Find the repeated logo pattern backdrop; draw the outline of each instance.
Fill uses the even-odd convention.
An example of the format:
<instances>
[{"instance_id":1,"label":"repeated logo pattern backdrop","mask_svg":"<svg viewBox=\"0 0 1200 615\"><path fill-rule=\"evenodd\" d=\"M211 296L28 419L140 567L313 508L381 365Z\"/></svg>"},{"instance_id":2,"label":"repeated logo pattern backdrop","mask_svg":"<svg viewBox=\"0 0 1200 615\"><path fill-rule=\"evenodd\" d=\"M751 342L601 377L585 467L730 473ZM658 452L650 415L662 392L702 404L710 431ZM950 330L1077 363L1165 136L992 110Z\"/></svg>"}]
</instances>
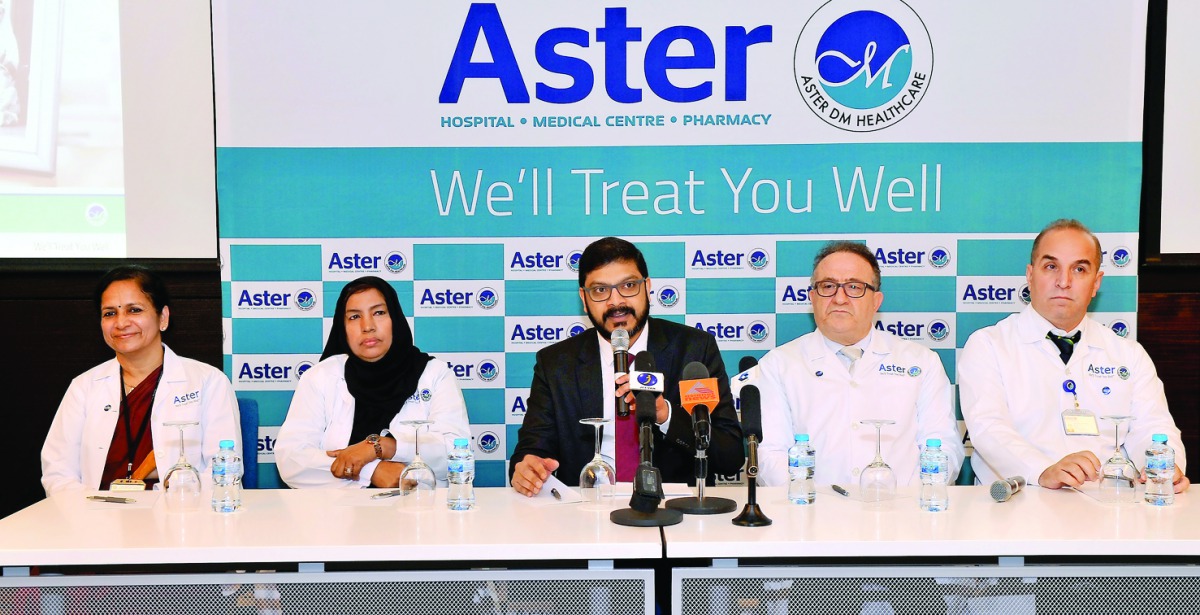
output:
<instances>
[{"instance_id":1,"label":"repeated logo pattern backdrop","mask_svg":"<svg viewBox=\"0 0 1200 615\"><path fill-rule=\"evenodd\" d=\"M700 2L564 7L552 2L448 2L430 6L342 6L305 0L297 4L214 2L214 50L218 108L218 180L227 370L239 395L259 400L261 483L277 481L271 452L297 382L319 358L337 295L347 280L377 274L395 285L419 346L454 370L467 400L480 485L501 485L525 406L536 350L590 327L577 295L577 258L589 241L612 233L638 242L650 262L652 313L709 331L716 337L728 368L814 329L809 283L813 255L828 239L864 240L882 263L884 302L876 327L933 348L954 380L956 354L971 333L1028 303L1024 272L1033 235L1051 218L1078 217L1098 231L1104 247L1104 285L1093 307L1096 317L1122 335L1134 337L1141 152L1140 63L1144 42L1145 2L1010 3L972 7L895 0L757 3L750 7ZM1036 40L1044 57L1032 62L1021 41ZM1077 27L1080 13L1089 15L1089 32Z\"/></svg>"}]
</instances>

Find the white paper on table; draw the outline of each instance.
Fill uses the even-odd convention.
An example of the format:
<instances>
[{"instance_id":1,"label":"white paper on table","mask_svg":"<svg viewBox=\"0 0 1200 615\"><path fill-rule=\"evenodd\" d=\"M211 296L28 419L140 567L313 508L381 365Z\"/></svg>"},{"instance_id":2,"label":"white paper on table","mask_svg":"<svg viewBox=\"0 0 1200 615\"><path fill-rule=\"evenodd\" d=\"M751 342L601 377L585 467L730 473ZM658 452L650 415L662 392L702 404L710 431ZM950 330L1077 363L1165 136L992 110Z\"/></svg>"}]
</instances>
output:
<instances>
[{"instance_id":1,"label":"white paper on table","mask_svg":"<svg viewBox=\"0 0 1200 615\"><path fill-rule=\"evenodd\" d=\"M538 494L530 498L516 494L520 497L540 506L582 502L582 495L573 488L567 486L559 479L551 474L544 482L542 487ZM559 497L554 496L556 491Z\"/></svg>"}]
</instances>

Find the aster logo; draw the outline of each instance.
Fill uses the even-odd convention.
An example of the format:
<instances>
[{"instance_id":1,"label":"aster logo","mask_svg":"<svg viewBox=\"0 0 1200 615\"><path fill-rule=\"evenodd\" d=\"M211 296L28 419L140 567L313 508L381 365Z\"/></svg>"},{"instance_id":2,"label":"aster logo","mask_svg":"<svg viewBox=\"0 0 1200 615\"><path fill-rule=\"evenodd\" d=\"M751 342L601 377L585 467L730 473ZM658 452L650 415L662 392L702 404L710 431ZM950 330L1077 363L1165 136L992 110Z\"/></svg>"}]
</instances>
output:
<instances>
[{"instance_id":1,"label":"aster logo","mask_svg":"<svg viewBox=\"0 0 1200 615\"><path fill-rule=\"evenodd\" d=\"M581 251L572 251L568 256L567 260L568 266L572 271L577 272L579 271L579 264L582 253Z\"/></svg>"},{"instance_id":2,"label":"aster logo","mask_svg":"<svg viewBox=\"0 0 1200 615\"><path fill-rule=\"evenodd\" d=\"M951 259L951 255L947 249L939 246L934 248L930 253L929 264L936 268L942 268L949 264Z\"/></svg>"},{"instance_id":3,"label":"aster logo","mask_svg":"<svg viewBox=\"0 0 1200 615\"><path fill-rule=\"evenodd\" d=\"M573 337L577 335L582 334L587 328L581 323L577 322L569 325L568 331L569 337Z\"/></svg>"},{"instance_id":4,"label":"aster logo","mask_svg":"<svg viewBox=\"0 0 1200 615\"><path fill-rule=\"evenodd\" d=\"M491 309L496 306L499 299L497 293L491 288L486 287L479 290L477 297L478 304L485 309Z\"/></svg>"},{"instance_id":5,"label":"aster logo","mask_svg":"<svg viewBox=\"0 0 1200 615\"><path fill-rule=\"evenodd\" d=\"M794 71L797 87L808 108L823 121L839 129L856 132L866 132L884 129L902 120L920 103L928 89L933 70L933 48L928 32L920 18L909 5L899 0L853 0L844 2L827 2L812 15L799 35L795 48Z\"/></svg>"},{"instance_id":6,"label":"aster logo","mask_svg":"<svg viewBox=\"0 0 1200 615\"><path fill-rule=\"evenodd\" d=\"M749 253L748 260L750 267L755 270L761 270L767 267L771 258L766 250L760 248L756 248Z\"/></svg>"},{"instance_id":7,"label":"aster logo","mask_svg":"<svg viewBox=\"0 0 1200 615\"><path fill-rule=\"evenodd\" d=\"M1122 268L1130 264L1132 257L1131 251L1124 247L1118 247L1111 252L1111 260L1115 266Z\"/></svg>"},{"instance_id":8,"label":"aster logo","mask_svg":"<svg viewBox=\"0 0 1200 615\"><path fill-rule=\"evenodd\" d=\"M431 390L427 388L424 388L419 391L419 396L421 401L425 402L429 402L432 398L432 394Z\"/></svg>"},{"instance_id":9,"label":"aster logo","mask_svg":"<svg viewBox=\"0 0 1200 615\"><path fill-rule=\"evenodd\" d=\"M500 438L493 432L487 431L481 433L477 440L477 444L480 450L484 453L493 453L500 447Z\"/></svg>"},{"instance_id":10,"label":"aster logo","mask_svg":"<svg viewBox=\"0 0 1200 615\"><path fill-rule=\"evenodd\" d=\"M657 295L659 303L664 307L669 308L673 307L678 304L680 297L679 293L673 286L663 286L657 290Z\"/></svg>"},{"instance_id":11,"label":"aster logo","mask_svg":"<svg viewBox=\"0 0 1200 615\"><path fill-rule=\"evenodd\" d=\"M1109 325L1111 330L1120 337L1125 338L1129 335L1129 327L1123 320L1115 320Z\"/></svg>"},{"instance_id":12,"label":"aster logo","mask_svg":"<svg viewBox=\"0 0 1200 615\"><path fill-rule=\"evenodd\" d=\"M756 343L760 343L767 339L769 332L768 326L763 321L753 321L748 328L748 336L750 340Z\"/></svg>"},{"instance_id":13,"label":"aster logo","mask_svg":"<svg viewBox=\"0 0 1200 615\"><path fill-rule=\"evenodd\" d=\"M104 224L108 219L108 213L106 208L100 203L90 203L85 210L85 218L87 222L93 226L99 226Z\"/></svg>"},{"instance_id":14,"label":"aster logo","mask_svg":"<svg viewBox=\"0 0 1200 615\"><path fill-rule=\"evenodd\" d=\"M911 377L918 377L921 373L922 370L917 366L912 366L908 371L908 375Z\"/></svg>"},{"instance_id":15,"label":"aster logo","mask_svg":"<svg viewBox=\"0 0 1200 615\"><path fill-rule=\"evenodd\" d=\"M479 378L487 383L493 381L499 376L499 367L497 363L489 359L477 363L477 373Z\"/></svg>"},{"instance_id":16,"label":"aster logo","mask_svg":"<svg viewBox=\"0 0 1200 615\"><path fill-rule=\"evenodd\" d=\"M295 371L297 378L303 376L305 372L309 370L313 365L310 361L303 361L295 365Z\"/></svg>"},{"instance_id":17,"label":"aster logo","mask_svg":"<svg viewBox=\"0 0 1200 615\"><path fill-rule=\"evenodd\" d=\"M943 341L948 337L950 330L948 324L941 320L934 320L928 324L928 330L930 338L935 341Z\"/></svg>"},{"instance_id":18,"label":"aster logo","mask_svg":"<svg viewBox=\"0 0 1200 615\"><path fill-rule=\"evenodd\" d=\"M316 295L309 289L303 288L296 294L296 304L298 308L304 311L308 311L315 307L317 302Z\"/></svg>"},{"instance_id":19,"label":"aster logo","mask_svg":"<svg viewBox=\"0 0 1200 615\"><path fill-rule=\"evenodd\" d=\"M407 266L407 260L401 252L395 251L388 254L386 258L385 265L386 269L391 273L396 274L402 272Z\"/></svg>"},{"instance_id":20,"label":"aster logo","mask_svg":"<svg viewBox=\"0 0 1200 615\"><path fill-rule=\"evenodd\" d=\"M1018 294L1020 300L1023 304L1028 305L1031 303L1031 296L1029 286L1027 285L1023 285Z\"/></svg>"},{"instance_id":21,"label":"aster logo","mask_svg":"<svg viewBox=\"0 0 1200 615\"><path fill-rule=\"evenodd\" d=\"M1131 375L1129 370L1124 366L1120 366L1118 370L1118 374L1119 378L1123 380L1127 380Z\"/></svg>"}]
</instances>

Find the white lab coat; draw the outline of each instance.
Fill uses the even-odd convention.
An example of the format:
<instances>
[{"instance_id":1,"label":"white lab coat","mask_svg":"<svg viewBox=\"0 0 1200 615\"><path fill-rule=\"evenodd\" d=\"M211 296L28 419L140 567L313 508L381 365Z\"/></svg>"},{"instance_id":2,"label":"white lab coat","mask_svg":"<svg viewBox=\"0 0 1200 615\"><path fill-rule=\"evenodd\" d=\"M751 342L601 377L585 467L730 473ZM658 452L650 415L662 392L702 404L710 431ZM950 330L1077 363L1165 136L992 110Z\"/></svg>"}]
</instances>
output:
<instances>
[{"instance_id":1,"label":"white lab coat","mask_svg":"<svg viewBox=\"0 0 1200 615\"><path fill-rule=\"evenodd\" d=\"M326 359L307 371L299 381L286 417L279 431L275 452L277 467L282 479L293 488L368 487L378 461L373 461L363 466L358 481L334 477L330 470L334 458L326 453L348 446L353 420L355 400L348 390L344 374L347 355L336 355ZM470 438L470 431L464 399L455 377L444 362L436 359L428 362L418 382L417 392L404 403L382 434L391 434L397 441L396 453L391 460L409 462L414 456L414 428L397 422L408 419L428 419L434 422L421 429L420 456L433 470L440 485L446 482L446 457L454 438Z\"/></svg>"},{"instance_id":2,"label":"white lab coat","mask_svg":"<svg viewBox=\"0 0 1200 615\"><path fill-rule=\"evenodd\" d=\"M990 327L972 333L957 362L962 409L973 448L972 467L982 484L1004 477L1021 476L1034 485L1043 471L1070 453L1089 449L1103 462L1112 456L1114 441L1113 424L1100 418L1106 415L1131 415L1137 418L1123 425L1125 453L1140 468L1144 466L1144 452L1156 432L1166 434L1181 469L1186 468L1180 433L1168 410L1162 382L1158 379L1154 365L1140 344L1120 337L1087 316L1080 325L1082 334L1067 365L1063 365L1057 347L1045 337L1052 326L1030 306ZM1080 408L1096 414L1099 436L1065 435L1061 412L1074 406L1074 397L1062 388L1068 378L1075 382Z\"/></svg>"},{"instance_id":3,"label":"white lab coat","mask_svg":"<svg viewBox=\"0 0 1200 615\"><path fill-rule=\"evenodd\" d=\"M897 423L881 428L881 450L884 461L894 470L899 487L919 483L919 456L928 438L939 438L949 461L951 483L961 467L964 451L953 410L951 388L943 366L936 353L927 348L876 329L862 357L854 364L854 376L816 330L767 353L744 385L757 384L762 398L763 441L760 447L760 485L787 485L787 450L793 443L793 434L807 433L816 452L815 483L857 487L860 471L874 459L876 436L874 426L859 424L864 419L891 419Z\"/></svg>"},{"instance_id":4,"label":"white lab coat","mask_svg":"<svg viewBox=\"0 0 1200 615\"><path fill-rule=\"evenodd\" d=\"M164 421L197 421L200 426L184 428L185 456L201 475L201 485L208 485L209 460L219 451L219 440L234 440L236 451L241 451L240 422L236 398L230 382L222 372L209 365L179 356L164 345L163 372L151 410L150 429L158 475L162 478L179 457L179 428L163 426ZM54 418L41 453L43 487L48 495L68 489L98 489L120 412L121 394L120 364L114 358L74 378L67 390Z\"/></svg>"}]
</instances>

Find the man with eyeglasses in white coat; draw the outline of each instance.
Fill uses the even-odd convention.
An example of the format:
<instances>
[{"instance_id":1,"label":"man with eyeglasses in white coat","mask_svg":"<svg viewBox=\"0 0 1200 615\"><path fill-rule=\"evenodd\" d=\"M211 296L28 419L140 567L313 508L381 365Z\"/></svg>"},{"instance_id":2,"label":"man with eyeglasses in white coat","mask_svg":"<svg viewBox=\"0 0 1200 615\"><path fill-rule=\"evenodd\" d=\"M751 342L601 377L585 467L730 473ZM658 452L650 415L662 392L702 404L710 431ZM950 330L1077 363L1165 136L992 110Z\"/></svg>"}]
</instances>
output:
<instances>
[{"instance_id":1,"label":"man with eyeglasses in white coat","mask_svg":"<svg viewBox=\"0 0 1200 615\"><path fill-rule=\"evenodd\" d=\"M876 429L863 421L875 419L894 421L880 429L881 456L894 472L898 488L919 484L919 456L928 439L937 438L948 457L951 483L963 462L964 452L953 409L951 386L939 357L930 349L875 327L876 314L883 301L880 268L873 252L863 243L840 241L828 243L816 255L811 279L813 311L817 329L765 354L752 381L761 391L764 440L760 447L760 485L785 485L788 480L787 449L792 446L795 434L807 433L817 453L815 481L818 485L838 484L855 492L861 471L875 458Z\"/></svg>"}]
</instances>

